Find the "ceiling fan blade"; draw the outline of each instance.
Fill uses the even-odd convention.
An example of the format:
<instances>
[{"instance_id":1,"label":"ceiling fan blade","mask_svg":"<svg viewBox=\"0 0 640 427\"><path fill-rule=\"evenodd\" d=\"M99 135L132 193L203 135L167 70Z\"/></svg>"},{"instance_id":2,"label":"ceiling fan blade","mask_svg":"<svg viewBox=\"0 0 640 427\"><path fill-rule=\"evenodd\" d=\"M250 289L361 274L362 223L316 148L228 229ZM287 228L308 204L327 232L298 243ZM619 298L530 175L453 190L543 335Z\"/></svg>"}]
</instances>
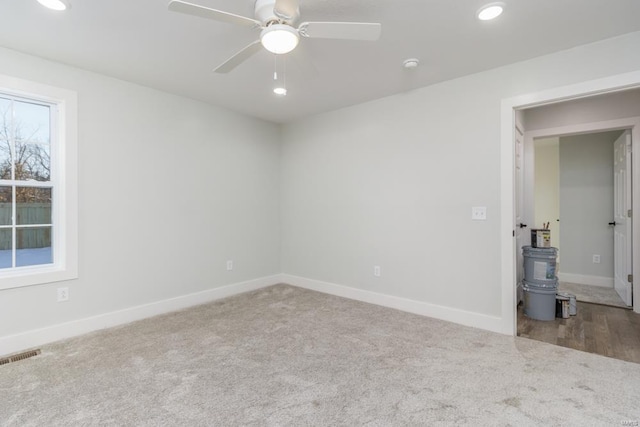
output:
<instances>
[{"instance_id":1,"label":"ceiling fan blade","mask_svg":"<svg viewBox=\"0 0 640 427\"><path fill-rule=\"evenodd\" d=\"M274 13L277 17L289 21L293 21L299 17L299 0L275 0Z\"/></svg>"},{"instance_id":2,"label":"ceiling fan blade","mask_svg":"<svg viewBox=\"0 0 640 427\"><path fill-rule=\"evenodd\" d=\"M222 64L215 69L214 68L214 72L219 73L228 73L243 62L248 59L256 53L261 50L262 46L260 40L256 40L228 59Z\"/></svg>"},{"instance_id":3,"label":"ceiling fan blade","mask_svg":"<svg viewBox=\"0 0 640 427\"><path fill-rule=\"evenodd\" d=\"M381 32L381 23L340 22L303 22L298 29L300 34L305 37L314 38L343 39L356 40L373 41L379 39Z\"/></svg>"},{"instance_id":4,"label":"ceiling fan blade","mask_svg":"<svg viewBox=\"0 0 640 427\"><path fill-rule=\"evenodd\" d=\"M261 23L254 19L226 12L179 0L173 0L169 2L168 10L178 12L200 17L233 24L252 27L260 27Z\"/></svg>"}]
</instances>

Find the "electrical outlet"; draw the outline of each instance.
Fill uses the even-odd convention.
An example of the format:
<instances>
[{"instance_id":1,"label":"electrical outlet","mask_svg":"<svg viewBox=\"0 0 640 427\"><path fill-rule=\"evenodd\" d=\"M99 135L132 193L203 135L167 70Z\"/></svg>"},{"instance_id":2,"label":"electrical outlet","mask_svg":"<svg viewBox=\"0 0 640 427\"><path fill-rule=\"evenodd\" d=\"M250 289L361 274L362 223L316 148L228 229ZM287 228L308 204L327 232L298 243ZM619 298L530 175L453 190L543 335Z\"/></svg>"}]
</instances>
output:
<instances>
[{"instance_id":1,"label":"electrical outlet","mask_svg":"<svg viewBox=\"0 0 640 427\"><path fill-rule=\"evenodd\" d=\"M380 266L374 266L374 276L377 277L381 277L381 270Z\"/></svg>"},{"instance_id":2,"label":"electrical outlet","mask_svg":"<svg viewBox=\"0 0 640 427\"><path fill-rule=\"evenodd\" d=\"M485 207L472 207L472 217L471 215L472 220L486 220L487 216L487 208Z\"/></svg>"},{"instance_id":3,"label":"electrical outlet","mask_svg":"<svg viewBox=\"0 0 640 427\"><path fill-rule=\"evenodd\" d=\"M229 271L233 270L233 262L232 260L228 260L226 264L226 268L228 272Z\"/></svg>"},{"instance_id":4,"label":"electrical outlet","mask_svg":"<svg viewBox=\"0 0 640 427\"><path fill-rule=\"evenodd\" d=\"M599 264L601 262L601 258L600 255L596 254L594 254L592 258L593 262L594 263Z\"/></svg>"},{"instance_id":5,"label":"electrical outlet","mask_svg":"<svg viewBox=\"0 0 640 427\"><path fill-rule=\"evenodd\" d=\"M69 300L69 288L67 287L60 287L62 288L57 288L57 302L64 302Z\"/></svg>"}]
</instances>

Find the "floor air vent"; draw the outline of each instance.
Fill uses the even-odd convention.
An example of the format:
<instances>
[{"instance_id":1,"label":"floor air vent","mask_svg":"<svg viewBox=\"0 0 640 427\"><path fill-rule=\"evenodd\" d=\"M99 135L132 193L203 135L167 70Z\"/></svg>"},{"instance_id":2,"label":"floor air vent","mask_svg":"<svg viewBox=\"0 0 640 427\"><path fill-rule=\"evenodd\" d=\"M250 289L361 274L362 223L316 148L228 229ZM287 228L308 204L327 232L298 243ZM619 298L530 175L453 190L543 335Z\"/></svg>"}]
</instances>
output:
<instances>
[{"instance_id":1,"label":"floor air vent","mask_svg":"<svg viewBox=\"0 0 640 427\"><path fill-rule=\"evenodd\" d=\"M0 365L2 365L22 360L41 354L41 349L36 349L38 350L32 350L24 352L7 357L0 358Z\"/></svg>"}]
</instances>

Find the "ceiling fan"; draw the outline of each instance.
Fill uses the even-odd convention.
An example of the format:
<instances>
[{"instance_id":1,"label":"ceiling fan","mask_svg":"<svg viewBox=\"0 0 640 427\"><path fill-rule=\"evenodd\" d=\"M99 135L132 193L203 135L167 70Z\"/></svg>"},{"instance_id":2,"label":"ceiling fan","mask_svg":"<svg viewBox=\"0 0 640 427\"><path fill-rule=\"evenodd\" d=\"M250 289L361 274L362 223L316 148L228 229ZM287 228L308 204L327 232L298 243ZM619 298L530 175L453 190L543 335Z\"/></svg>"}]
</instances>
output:
<instances>
[{"instance_id":1,"label":"ceiling fan","mask_svg":"<svg viewBox=\"0 0 640 427\"><path fill-rule=\"evenodd\" d=\"M373 41L379 39L381 32L381 23L341 22L303 22L295 26L300 16L299 5L299 0L255 0L255 19L238 15L179 0L171 0L168 5L169 10L237 25L251 27L261 30L259 39L251 43L213 70L218 73L228 73L243 62L259 51L262 47L275 54L285 54L293 50L299 43L300 37Z\"/></svg>"}]
</instances>

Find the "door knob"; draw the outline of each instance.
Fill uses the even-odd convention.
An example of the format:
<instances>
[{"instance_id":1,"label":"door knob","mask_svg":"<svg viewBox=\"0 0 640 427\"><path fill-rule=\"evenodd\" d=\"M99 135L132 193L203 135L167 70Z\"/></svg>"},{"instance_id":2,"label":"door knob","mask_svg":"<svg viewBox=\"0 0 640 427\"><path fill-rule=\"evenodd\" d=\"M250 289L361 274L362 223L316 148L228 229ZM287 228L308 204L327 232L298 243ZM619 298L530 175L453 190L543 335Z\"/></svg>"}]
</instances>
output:
<instances>
[{"instance_id":1,"label":"door knob","mask_svg":"<svg viewBox=\"0 0 640 427\"><path fill-rule=\"evenodd\" d=\"M615 226L617 224L614 220L613 222L609 222L608 225L613 226Z\"/></svg>"},{"instance_id":2,"label":"door knob","mask_svg":"<svg viewBox=\"0 0 640 427\"><path fill-rule=\"evenodd\" d=\"M527 227L527 225L522 223L520 223L518 224L519 228L523 228Z\"/></svg>"}]
</instances>

